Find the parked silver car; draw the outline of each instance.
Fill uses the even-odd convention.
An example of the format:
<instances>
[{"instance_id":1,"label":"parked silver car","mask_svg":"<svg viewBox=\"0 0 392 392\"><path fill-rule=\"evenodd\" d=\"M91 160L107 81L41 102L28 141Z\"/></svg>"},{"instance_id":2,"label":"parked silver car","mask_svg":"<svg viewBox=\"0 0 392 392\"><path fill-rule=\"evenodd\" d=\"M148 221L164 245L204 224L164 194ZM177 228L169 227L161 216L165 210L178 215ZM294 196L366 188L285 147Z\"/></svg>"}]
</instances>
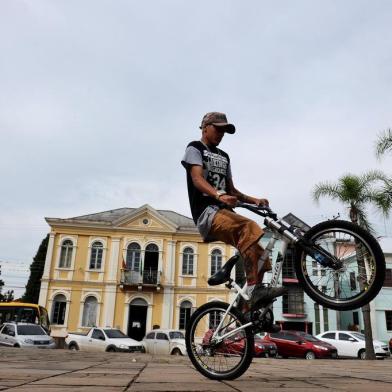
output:
<instances>
[{"instance_id":1,"label":"parked silver car","mask_svg":"<svg viewBox=\"0 0 392 392\"><path fill-rule=\"evenodd\" d=\"M148 333L143 340L146 346L147 353L154 354L160 354L183 355L187 355L185 343L185 338L183 332L178 330L168 329L157 329Z\"/></svg>"},{"instance_id":2,"label":"parked silver car","mask_svg":"<svg viewBox=\"0 0 392 392\"><path fill-rule=\"evenodd\" d=\"M27 323L4 323L0 328L0 345L6 346L17 347L25 347L50 348L55 348L56 346L54 339L48 335L46 331L40 326L35 324Z\"/></svg>"}]
</instances>

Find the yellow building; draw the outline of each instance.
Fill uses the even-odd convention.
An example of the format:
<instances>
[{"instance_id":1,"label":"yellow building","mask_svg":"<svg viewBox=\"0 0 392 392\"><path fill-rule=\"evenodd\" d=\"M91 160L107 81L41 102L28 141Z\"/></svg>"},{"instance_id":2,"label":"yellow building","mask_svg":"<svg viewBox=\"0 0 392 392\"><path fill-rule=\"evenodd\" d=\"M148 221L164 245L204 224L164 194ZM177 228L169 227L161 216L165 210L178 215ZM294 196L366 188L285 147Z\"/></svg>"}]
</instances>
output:
<instances>
[{"instance_id":1,"label":"yellow building","mask_svg":"<svg viewBox=\"0 0 392 392\"><path fill-rule=\"evenodd\" d=\"M61 336L70 331L81 331L94 325L117 327L130 336L140 340L155 324L163 328L183 328L193 309L212 300L229 301L229 292L224 286L208 287L207 280L223 263L235 253L235 249L222 243L204 243L191 219L172 211L156 210L147 204L139 208L124 208L67 219L45 218L51 229L40 293L39 303L48 309L54 335Z\"/></svg>"}]
</instances>

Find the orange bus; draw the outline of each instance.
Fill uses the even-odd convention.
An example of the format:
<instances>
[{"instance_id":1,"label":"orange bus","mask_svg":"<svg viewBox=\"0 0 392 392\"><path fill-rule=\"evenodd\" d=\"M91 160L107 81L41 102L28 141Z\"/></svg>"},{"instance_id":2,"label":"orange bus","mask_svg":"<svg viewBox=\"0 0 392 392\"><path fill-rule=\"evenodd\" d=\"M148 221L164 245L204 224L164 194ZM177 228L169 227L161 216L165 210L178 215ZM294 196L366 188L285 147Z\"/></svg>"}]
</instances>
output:
<instances>
[{"instance_id":1,"label":"orange bus","mask_svg":"<svg viewBox=\"0 0 392 392\"><path fill-rule=\"evenodd\" d=\"M40 325L48 332L50 331L50 326L48 314L47 310L43 307L37 304L30 303L16 302L0 302L0 326L5 322L19 322L32 323Z\"/></svg>"}]
</instances>

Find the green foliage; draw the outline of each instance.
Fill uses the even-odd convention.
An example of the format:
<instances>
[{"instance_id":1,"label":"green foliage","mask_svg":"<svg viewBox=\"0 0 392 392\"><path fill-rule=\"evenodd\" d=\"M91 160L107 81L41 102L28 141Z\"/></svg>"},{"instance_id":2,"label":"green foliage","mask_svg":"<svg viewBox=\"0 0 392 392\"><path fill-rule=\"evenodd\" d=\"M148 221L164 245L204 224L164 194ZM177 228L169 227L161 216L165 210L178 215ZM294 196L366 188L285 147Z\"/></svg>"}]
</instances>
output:
<instances>
[{"instance_id":1,"label":"green foliage","mask_svg":"<svg viewBox=\"0 0 392 392\"><path fill-rule=\"evenodd\" d=\"M366 209L367 205L372 205L378 209L384 216L388 216L392 206L391 179L382 172L374 170L366 173L360 176L351 174L347 174L339 178L336 183L332 183L326 182L317 184L313 192L313 198L317 203L321 197L327 197L341 202L347 205L351 221L357 223L369 231L373 231L367 216Z\"/></svg>"},{"instance_id":2,"label":"green foliage","mask_svg":"<svg viewBox=\"0 0 392 392\"><path fill-rule=\"evenodd\" d=\"M49 233L42 241L30 267L30 276L26 286L26 290L24 294L21 298L23 302L34 303L38 303L41 280L43 273L44 269L48 243L49 239Z\"/></svg>"},{"instance_id":3,"label":"green foliage","mask_svg":"<svg viewBox=\"0 0 392 392\"><path fill-rule=\"evenodd\" d=\"M390 129L389 129L379 136L377 141L376 142L376 156L380 158L383 154L387 152L387 151L392 152L392 130Z\"/></svg>"},{"instance_id":4,"label":"green foliage","mask_svg":"<svg viewBox=\"0 0 392 392\"><path fill-rule=\"evenodd\" d=\"M0 302L10 302L14 300L14 292L13 290L9 290L4 294L2 294L2 290L4 285L4 281L2 280L0 280Z\"/></svg>"}]
</instances>

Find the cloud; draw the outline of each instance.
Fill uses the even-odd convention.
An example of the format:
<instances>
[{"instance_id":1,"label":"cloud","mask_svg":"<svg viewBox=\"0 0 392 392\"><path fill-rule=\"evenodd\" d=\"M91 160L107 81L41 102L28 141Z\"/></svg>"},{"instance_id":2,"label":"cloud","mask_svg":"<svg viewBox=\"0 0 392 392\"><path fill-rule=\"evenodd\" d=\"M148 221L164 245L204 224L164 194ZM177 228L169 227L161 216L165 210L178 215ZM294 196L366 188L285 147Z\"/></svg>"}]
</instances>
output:
<instances>
[{"instance_id":1,"label":"cloud","mask_svg":"<svg viewBox=\"0 0 392 392\"><path fill-rule=\"evenodd\" d=\"M171 209L189 215L184 171L179 163L188 142L200 137L199 124L204 113L213 110L225 111L239 132L224 139L221 147L231 155L235 184L245 193L266 196L280 215L292 211L311 224L346 210L335 202L322 201L318 207L312 200L311 191L318 181L335 180L346 172L359 173L375 168L390 169L390 160L376 161L373 151L374 141L380 130L390 127L392 42L389 38L391 4L387 1L310 2L221 1L192 3L181 1L154 2L102 1L43 1L2 1L0 8L0 48L4 60L0 64L0 129L1 143L0 166L1 186L0 207L3 225L25 224L26 228L18 231L3 229L0 255L21 261L33 256L47 228L34 231L27 228L42 225L44 216L67 217L127 206L135 208L147 202L156 208ZM381 231L385 231L379 217L371 212Z\"/></svg>"}]
</instances>

